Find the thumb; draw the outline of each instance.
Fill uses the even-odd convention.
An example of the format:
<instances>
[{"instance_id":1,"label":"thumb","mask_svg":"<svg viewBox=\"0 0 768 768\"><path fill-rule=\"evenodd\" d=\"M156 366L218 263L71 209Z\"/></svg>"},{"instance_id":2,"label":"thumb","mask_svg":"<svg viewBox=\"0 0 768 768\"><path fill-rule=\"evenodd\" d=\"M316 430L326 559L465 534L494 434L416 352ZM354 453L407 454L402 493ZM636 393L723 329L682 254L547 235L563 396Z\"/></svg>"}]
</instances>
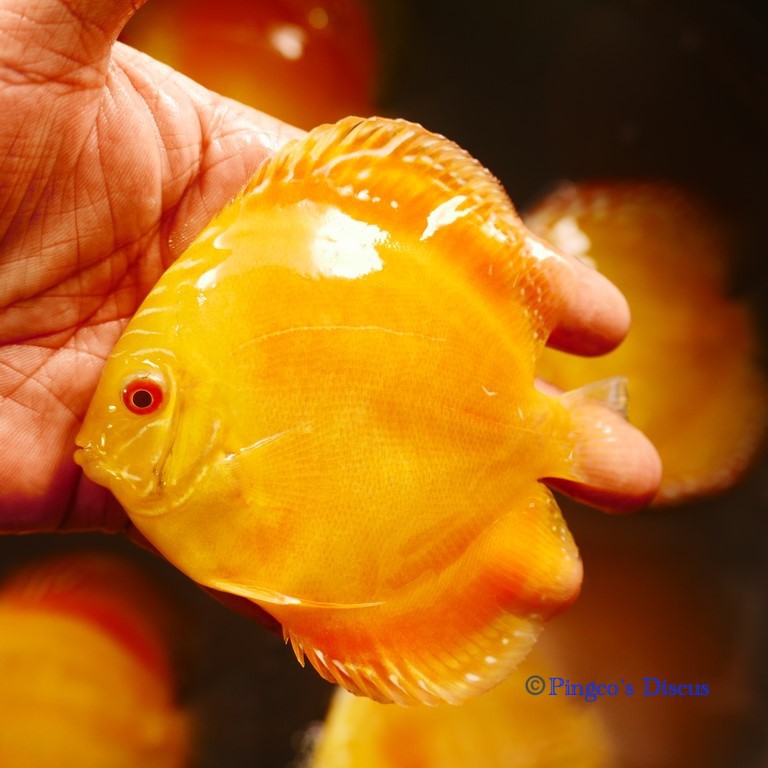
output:
<instances>
[{"instance_id":1,"label":"thumb","mask_svg":"<svg viewBox=\"0 0 768 768\"><path fill-rule=\"evenodd\" d=\"M100 87L104 83L112 47L123 27L145 0L3 0L0 16L0 48L3 52L0 68L0 81L14 84L54 82L81 88Z\"/></svg>"}]
</instances>

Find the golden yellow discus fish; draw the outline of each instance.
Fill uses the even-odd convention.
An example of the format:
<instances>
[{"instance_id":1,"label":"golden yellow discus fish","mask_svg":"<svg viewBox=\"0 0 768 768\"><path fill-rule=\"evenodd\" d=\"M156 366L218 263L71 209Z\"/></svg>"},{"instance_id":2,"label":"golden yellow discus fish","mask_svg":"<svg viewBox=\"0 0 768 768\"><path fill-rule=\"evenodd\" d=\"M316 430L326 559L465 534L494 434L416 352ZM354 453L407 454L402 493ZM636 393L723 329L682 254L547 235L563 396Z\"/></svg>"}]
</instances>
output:
<instances>
[{"instance_id":1,"label":"golden yellow discus fish","mask_svg":"<svg viewBox=\"0 0 768 768\"><path fill-rule=\"evenodd\" d=\"M352 118L318 129L279 152L162 277L124 332L107 364L80 435L76 459L92 479L109 486L143 534L172 562L203 585L250 598L280 621L300 660L306 656L324 677L372 698L408 703L459 702L501 681L531 648L544 620L576 598L582 574L578 553L542 477L594 482L601 462L614 461L611 414L582 396L551 397L534 389L534 365L559 311L548 283L547 263L561 258L526 231L497 180L457 145L404 121Z\"/></svg>"}]
</instances>

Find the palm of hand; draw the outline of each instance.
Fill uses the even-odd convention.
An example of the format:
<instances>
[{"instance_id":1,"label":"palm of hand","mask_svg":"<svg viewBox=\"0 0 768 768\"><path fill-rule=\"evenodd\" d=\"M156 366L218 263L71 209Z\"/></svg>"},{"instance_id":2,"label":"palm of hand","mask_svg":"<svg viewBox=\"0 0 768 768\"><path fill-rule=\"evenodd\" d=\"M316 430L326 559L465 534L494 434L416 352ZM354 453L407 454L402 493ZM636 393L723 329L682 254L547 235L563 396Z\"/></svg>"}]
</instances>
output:
<instances>
[{"instance_id":1,"label":"palm of hand","mask_svg":"<svg viewBox=\"0 0 768 768\"><path fill-rule=\"evenodd\" d=\"M160 274L213 215L244 184L267 154L286 139L290 130L258 113L212 94L160 64L119 44L111 45L122 18L83 22L65 4L48 3L63 20L40 46L21 45L27 10L0 20L0 39L9 53L0 69L0 158L0 275L0 530L42 530L88 528L123 530L128 518L106 492L86 482L72 461L73 439L99 377L101 368L123 327Z\"/></svg>"}]
</instances>

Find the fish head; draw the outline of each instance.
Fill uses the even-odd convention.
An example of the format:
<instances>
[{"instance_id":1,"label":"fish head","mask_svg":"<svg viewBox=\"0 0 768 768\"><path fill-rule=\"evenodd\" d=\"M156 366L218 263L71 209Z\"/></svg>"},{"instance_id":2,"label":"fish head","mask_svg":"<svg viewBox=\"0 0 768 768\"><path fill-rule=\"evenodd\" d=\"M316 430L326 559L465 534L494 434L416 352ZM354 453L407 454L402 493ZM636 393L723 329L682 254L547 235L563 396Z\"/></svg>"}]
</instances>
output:
<instances>
[{"instance_id":1,"label":"fish head","mask_svg":"<svg viewBox=\"0 0 768 768\"><path fill-rule=\"evenodd\" d=\"M181 496L195 490L210 458L219 423L210 396L211 380L193 373L193 366L184 367L179 349L134 350L129 343L132 339L129 326L107 362L85 419L76 439L78 449L74 458L90 479L109 488L125 508L135 515L157 516L172 508Z\"/></svg>"},{"instance_id":2,"label":"fish head","mask_svg":"<svg viewBox=\"0 0 768 768\"><path fill-rule=\"evenodd\" d=\"M90 479L109 488L125 506L144 508L163 493L162 470L173 443L177 391L171 369L156 357L121 351L117 348L106 365L84 421L76 439L78 449L74 458Z\"/></svg>"}]
</instances>

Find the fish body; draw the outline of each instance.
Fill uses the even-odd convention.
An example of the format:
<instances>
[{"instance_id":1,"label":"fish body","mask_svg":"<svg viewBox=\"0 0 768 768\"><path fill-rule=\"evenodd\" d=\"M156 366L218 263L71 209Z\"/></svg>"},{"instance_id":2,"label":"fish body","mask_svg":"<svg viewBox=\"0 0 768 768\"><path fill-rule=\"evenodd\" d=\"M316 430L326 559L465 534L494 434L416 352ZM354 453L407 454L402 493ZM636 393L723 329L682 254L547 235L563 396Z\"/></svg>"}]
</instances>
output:
<instances>
[{"instance_id":1,"label":"fish body","mask_svg":"<svg viewBox=\"0 0 768 768\"><path fill-rule=\"evenodd\" d=\"M143 534L178 567L208 587L248 597L280 621L300 660L306 656L324 677L361 694L402 703L460 701L501 681L528 651L546 619L575 599L582 578L579 555L550 492L538 480L554 476L580 482L590 468L610 459L613 437L610 416L588 398L547 396L534 388L534 365L557 315L543 264L560 257L526 231L496 179L456 145L405 121L353 118L321 128L277 154L164 275L127 327L108 362L80 434L77 460L92 478L110 487Z\"/></svg>"}]
</instances>

